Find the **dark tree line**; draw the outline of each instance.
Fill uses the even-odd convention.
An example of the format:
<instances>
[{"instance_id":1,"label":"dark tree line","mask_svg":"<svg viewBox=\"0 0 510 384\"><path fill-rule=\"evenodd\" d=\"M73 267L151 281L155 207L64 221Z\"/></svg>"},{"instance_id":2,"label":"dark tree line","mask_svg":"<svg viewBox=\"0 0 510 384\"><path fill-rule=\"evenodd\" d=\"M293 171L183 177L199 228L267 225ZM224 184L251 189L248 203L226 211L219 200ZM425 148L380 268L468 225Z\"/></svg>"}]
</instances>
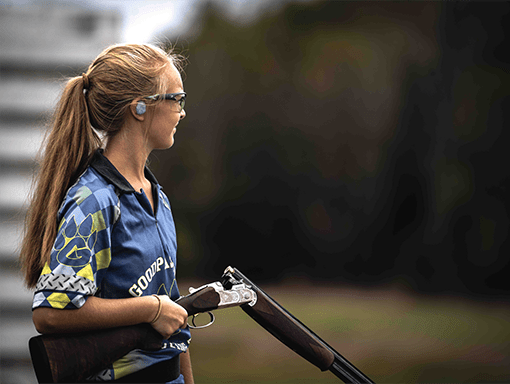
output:
<instances>
[{"instance_id":1,"label":"dark tree line","mask_svg":"<svg viewBox=\"0 0 510 384\"><path fill-rule=\"evenodd\" d=\"M509 3L312 2L287 5L275 13L268 13L249 26L224 18L214 2L203 8L195 34L184 40L189 63L184 84L188 93L187 118L180 124L174 148L154 158L153 167L171 199L178 229L182 275L196 274L205 279L216 279L227 265L235 265L254 280L277 280L292 276L350 284L386 284L400 278L418 291L428 293L447 292L508 295L510 286L506 277L510 271L508 231L510 226L508 120L510 81L507 37L503 26L509 23Z\"/></svg>"}]
</instances>

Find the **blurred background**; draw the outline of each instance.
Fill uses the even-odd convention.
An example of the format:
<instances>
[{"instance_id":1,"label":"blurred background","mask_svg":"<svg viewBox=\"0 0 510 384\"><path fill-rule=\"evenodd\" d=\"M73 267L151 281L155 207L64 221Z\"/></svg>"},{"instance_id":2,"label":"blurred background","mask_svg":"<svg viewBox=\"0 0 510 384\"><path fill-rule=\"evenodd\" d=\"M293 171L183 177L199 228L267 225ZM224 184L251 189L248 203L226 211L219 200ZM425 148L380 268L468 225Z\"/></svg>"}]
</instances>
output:
<instances>
[{"instance_id":1,"label":"blurred background","mask_svg":"<svg viewBox=\"0 0 510 384\"><path fill-rule=\"evenodd\" d=\"M171 46L187 58L184 81L187 94L186 118L179 126L174 147L152 154L150 165L171 200L178 234L180 291L219 279L226 266L235 266L376 382L510 382L510 292L509 189L510 185L508 116L510 87L509 39L504 27L510 20L509 2L359 2L307 0L41 1L1 1L0 6L0 300L0 383L36 383L26 343L36 332L31 322L31 293L23 287L17 263L17 247L37 152L50 114L66 77L80 75L103 48L117 42L153 42ZM319 370L286 348L237 308L219 312L213 327L193 333L192 355L197 383L338 383L333 374Z\"/></svg>"}]
</instances>

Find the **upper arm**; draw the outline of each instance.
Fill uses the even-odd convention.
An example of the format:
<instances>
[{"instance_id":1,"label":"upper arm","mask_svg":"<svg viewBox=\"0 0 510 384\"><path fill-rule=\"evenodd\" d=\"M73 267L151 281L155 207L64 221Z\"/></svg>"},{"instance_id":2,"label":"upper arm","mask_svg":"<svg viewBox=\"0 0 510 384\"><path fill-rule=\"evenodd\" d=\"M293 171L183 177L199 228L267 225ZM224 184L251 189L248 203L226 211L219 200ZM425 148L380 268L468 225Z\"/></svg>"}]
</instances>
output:
<instances>
[{"instance_id":1,"label":"upper arm","mask_svg":"<svg viewBox=\"0 0 510 384\"><path fill-rule=\"evenodd\" d=\"M111 259L111 230L116 219L117 204L118 199L113 191L109 192L93 193L86 186L79 188L71 189L60 212L60 221L49 264L45 265L36 286L33 304L33 309L44 307L51 309L74 309L81 308L89 297L95 294ZM39 316L35 314L34 323Z\"/></svg>"}]
</instances>

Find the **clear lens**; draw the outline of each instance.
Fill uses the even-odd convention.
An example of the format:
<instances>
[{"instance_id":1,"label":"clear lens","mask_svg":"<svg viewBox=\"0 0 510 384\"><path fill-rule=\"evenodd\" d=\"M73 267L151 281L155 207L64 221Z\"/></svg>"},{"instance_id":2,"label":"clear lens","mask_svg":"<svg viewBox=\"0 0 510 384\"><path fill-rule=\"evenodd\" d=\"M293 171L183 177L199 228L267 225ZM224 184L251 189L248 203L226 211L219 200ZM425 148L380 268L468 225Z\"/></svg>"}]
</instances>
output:
<instances>
[{"instance_id":1,"label":"clear lens","mask_svg":"<svg viewBox=\"0 0 510 384\"><path fill-rule=\"evenodd\" d=\"M177 93L173 94L158 94L150 96L145 97L146 99L157 100L169 100L177 102L179 105L179 114L184 108L185 104L186 94L184 93ZM177 100L178 99L176 98L180 96L181 97Z\"/></svg>"}]
</instances>

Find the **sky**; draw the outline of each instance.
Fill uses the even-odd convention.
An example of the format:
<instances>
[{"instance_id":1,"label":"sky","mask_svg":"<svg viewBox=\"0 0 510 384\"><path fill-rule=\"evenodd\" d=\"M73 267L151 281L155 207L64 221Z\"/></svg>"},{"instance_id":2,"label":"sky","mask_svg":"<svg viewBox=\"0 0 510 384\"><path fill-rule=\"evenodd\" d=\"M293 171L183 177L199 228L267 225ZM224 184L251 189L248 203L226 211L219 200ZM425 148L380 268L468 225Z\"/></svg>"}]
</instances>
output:
<instances>
[{"instance_id":1,"label":"sky","mask_svg":"<svg viewBox=\"0 0 510 384\"><path fill-rule=\"evenodd\" d=\"M157 34L167 30L174 30L178 36L180 30L187 30L191 25L195 16L195 11L200 0L150 0L146 1L132 0L98 0L86 0L87 6L91 9L117 9L121 15L122 19L121 42L145 43L151 41Z\"/></svg>"},{"instance_id":2,"label":"sky","mask_svg":"<svg viewBox=\"0 0 510 384\"><path fill-rule=\"evenodd\" d=\"M168 31L174 31L174 36L169 37L177 38L191 27L196 17L196 11L208 0L46 0L44 6L54 5L58 6L72 3L91 10L116 10L120 13L122 21L121 42L144 43L149 42L163 32ZM307 1L311 0L212 0L224 8L226 16L241 23L250 23L255 21L262 12L270 12L278 10L283 5L290 2ZM41 4L40 0L0 0L0 4L14 5L20 7L30 4Z\"/></svg>"}]
</instances>

